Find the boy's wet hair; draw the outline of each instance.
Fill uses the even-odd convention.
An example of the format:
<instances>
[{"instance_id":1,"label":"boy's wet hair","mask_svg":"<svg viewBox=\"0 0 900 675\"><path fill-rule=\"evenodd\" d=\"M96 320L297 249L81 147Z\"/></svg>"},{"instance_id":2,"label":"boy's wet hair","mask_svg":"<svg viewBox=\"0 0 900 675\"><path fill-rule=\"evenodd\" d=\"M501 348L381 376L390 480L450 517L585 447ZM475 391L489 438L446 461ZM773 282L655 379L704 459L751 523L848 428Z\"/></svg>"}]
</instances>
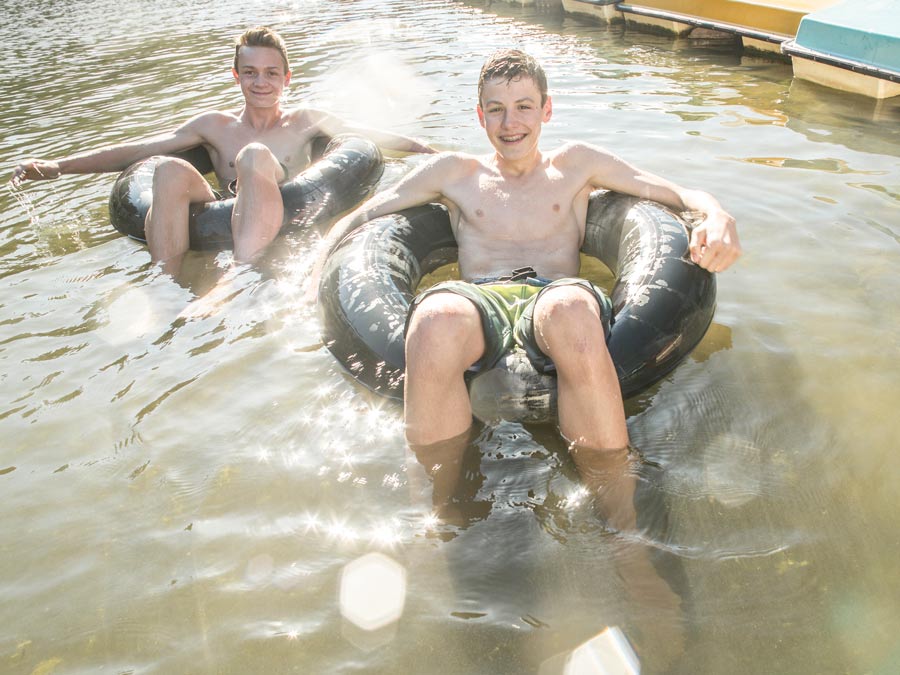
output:
<instances>
[{"instance_id":1,"label":"boy's wet hair","mask_svg":"<svg viewBox=\"0 0 900 675\"><path fill-rule=\"evenodd\" d=\"M236 72L238 69L238 58L240 49L244 46L251 47L265 47L275 49L281 54L285 71L287 74L290 70L286 45L282 37L272 29L264 26L258 26L249 29L242 34L237 40L235 46L235 52L233 66Z\"/></svg>"},{"instance_id":2,"label":"boy's wet hair","mask_svg":"<svg viewBox=\"0 0 900 675\"><path fill-rule=\"evenodd\" d=\"M523 77L529 77L536 83L541 95L541 107L546 103L548 90L546 75L540 64L532 57L521 50L513 49L505 49L494 52L482 67L478 83L478 101L481 106L484 83L495 78L503 78L508 83Z\"/></svg>"}]
</instances>

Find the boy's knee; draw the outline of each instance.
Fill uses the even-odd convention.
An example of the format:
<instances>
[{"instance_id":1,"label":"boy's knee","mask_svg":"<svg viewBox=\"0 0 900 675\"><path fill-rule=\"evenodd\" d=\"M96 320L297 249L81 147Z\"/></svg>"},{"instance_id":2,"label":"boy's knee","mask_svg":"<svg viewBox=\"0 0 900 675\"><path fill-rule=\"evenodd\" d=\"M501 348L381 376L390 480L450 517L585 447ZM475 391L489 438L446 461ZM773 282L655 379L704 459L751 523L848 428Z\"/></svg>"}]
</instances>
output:
<instances>
[{"instance_id":1,"label":"boy's knee","mask_svg":"<svg viewBox=\"0 0 900 675\"><path fill-rule=\"evenodd\" d=\"M540 299L540 303L535 307L534 328L539 348L560 366L562 361L580 361L581 358L595 356L606 349L604 329L597 300L591 293L582 287L573 285L549 289Z\"/></svg>"},{"instance_id":2,"label":"boy's knee","mask_svg":"<svg viewBox=\"0 0 900 675\"><path fill-rule=\"evenodd\" d=\"M475 338L481 338L481 322L479 314L471 301L451 293L435 293L422 301L415 309L411 317L406 337L407 360L420 358L439 359L466 352Z\"/></svg>"},{"instance_id":3,"label":"boy's knee","mask_svg":"<svg viewBox=\"0 0 900 675\"><path fill-rule=\"evenodd\" d=\"M196 176L202 178L199 173L191 164L184 160L173 157L160 157L154 170L153 177L153 184L154 188L171 186L175 185L183 187Z\"/></svg>"},{"instance_id":4,"label":"boy's knee","mask_svg":"<svg viewBox=\"0 0 900 675\"><path fill-rule=\"evenodd\" d=\"M209 184L193 165L184 160L172 157L160 157L154 170L152 186L154 203L181 208L188 202L200 202L215 199L215 194Z\"/></svg>"},{"instance_id":5,"label":"boy's knee","mask_svg":"<svg viewBox=\"0 0 900 675\"><path fill-rule=\"evenodd\" d=\"M583 287L576 285L562 286L549 289L541 296L535 309L535 320L541 322L547 322L551 325L556 324L567 324L580 325L584 321L596 318L599 322L600 316L600 309L596 298Z\"/></svg>"},{"instance_id":6,"label":"boy's knee","mask_svg":"<svg viewBox=\"0 0 900 675\"><path fill-rule=\"evenodd\" d=\"M281 169L279 162L268 147L262 143L254 142L243 147L238 153L235 160L235 168L239 179L253 174L269 174L277 180Z\"/></svg>"}]
</instances>

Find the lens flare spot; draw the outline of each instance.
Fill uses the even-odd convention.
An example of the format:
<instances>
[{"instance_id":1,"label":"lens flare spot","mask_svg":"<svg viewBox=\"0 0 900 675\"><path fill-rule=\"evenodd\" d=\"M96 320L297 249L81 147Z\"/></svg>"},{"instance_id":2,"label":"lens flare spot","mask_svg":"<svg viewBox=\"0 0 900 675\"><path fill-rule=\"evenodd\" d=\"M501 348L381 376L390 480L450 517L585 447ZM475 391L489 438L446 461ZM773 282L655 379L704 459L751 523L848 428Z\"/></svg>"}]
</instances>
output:
<instances>
[{"instance_id":1,"label":"lens flare spot","mask_svg":"<svg viewBox=\"0 0 900 675\"><path fill-rule=\"evenodd\" d=\"M342 616L356 626L365 631L377 631L398 621L403 612L406 594L406 569L395 561L382 553L370 553L350 563L344 568L341 578L339 602Z\"/></svg>"},{"instance_id":2,"label":"lens flare spot","mask_svg":"<svg viewBox=\"0 0 900 675\"><path fill-rule=\"evenodd\" d=\"M574 649L564 669L564 675L638 675L640 671L640 663L627 638L619 627L609 627L593 638Z\"/></svg>"}]
</instances>

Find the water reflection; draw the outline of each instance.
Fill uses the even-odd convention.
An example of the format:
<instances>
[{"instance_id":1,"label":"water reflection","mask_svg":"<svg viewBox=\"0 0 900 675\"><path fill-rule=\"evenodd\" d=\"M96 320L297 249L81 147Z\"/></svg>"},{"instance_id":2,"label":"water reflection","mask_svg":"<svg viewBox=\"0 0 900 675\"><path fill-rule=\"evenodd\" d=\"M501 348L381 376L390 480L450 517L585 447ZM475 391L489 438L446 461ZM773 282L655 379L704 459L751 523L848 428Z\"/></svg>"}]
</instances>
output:
<instances>
[{"instance_id":1,"label":"water reflection","mask_svg":"<svg viewBox=\"0 0 900 675\"><path fill-rule=\"evenodd\" d=\"M544 431L540 441L552 441L544 447L520 425L475 428L453 439L431 445L412 447L415 457L431 478L431 501L443 527L442 541L453 542L444 549L458 594L456 614L500 624L510 621L546 629L558 635L561 620L536 582L541 573L540 550L545 544L535 537L534 524L571 550L582 550L586 559L568 562L575 595L590 602L607 603L590 567L601 555L627 596L628 622L636 635L636 648L653 672L663 672L683 654L686 639L683 603L687 587L681 561L668 547L667 512L660 467L644 460L638 451L602 452L570 445ZM604 625L588 621L579 634L594 627L598 632Z\"/></svg>"},{"instance_id":2,"label":"water reflection","mask_svg":"<svg viewBox=\"0 0 900 675\"><path fill-rule=\"evenodd\" d=\"M477 521L486 519L491 511L492 503L491 499L475 499L485 479L480 468L482 452L477 442L479 428L474 426L459 436L427 446L412 446L411 451L430 477L432 484L432 501L435 524L440 523L451 526L452 530L442 534L445 541L455 537L453 530L464 528Z\"/></svg>"},{"instance_id":3,"label":"water reflection","mask_svg":"<svg viewBox=\"0 0 900 675\"><path fill-rule=\"evenodd\" d=\"M831 91L802 80L792 80L783 106L788 119L788 127L805 135L812 142L837 143L853 150L868 152L877 151L885 142L897 147L900 143L900 97L878 100L841 92ZM860 127L859 120L865 120L874 123L866 126L864 132Z\"/></svg>"}]
</instances>

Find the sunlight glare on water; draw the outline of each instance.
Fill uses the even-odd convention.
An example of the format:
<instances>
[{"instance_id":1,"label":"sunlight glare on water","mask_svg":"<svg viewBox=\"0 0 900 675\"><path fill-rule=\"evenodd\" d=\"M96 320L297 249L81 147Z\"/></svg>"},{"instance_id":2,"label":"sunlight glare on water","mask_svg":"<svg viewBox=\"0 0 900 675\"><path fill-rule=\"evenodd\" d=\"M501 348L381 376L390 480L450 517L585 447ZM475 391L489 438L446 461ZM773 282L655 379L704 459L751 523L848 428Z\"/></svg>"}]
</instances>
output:
<instances>
[{"instance_id":1,"label":"sunlight glare on water","mask_svg":"<svg viewBox=\"0 0 900 675\"><path fill-rule=\"evenodd\" d=\"M347 110L354 122L374 128L400 128L414 124L428 112L435 95L434 87L429 78L420 74L405 59L405 53L393 48L384 48L383 43L401 43L410 39L411 28L397 21L377 20L354 21L341 25L325 33L324 43L347 54L330 68L313 89L312 100L326 109ZM373 44L383 45L375 50Z\"/></svg>"}]
</instances>

